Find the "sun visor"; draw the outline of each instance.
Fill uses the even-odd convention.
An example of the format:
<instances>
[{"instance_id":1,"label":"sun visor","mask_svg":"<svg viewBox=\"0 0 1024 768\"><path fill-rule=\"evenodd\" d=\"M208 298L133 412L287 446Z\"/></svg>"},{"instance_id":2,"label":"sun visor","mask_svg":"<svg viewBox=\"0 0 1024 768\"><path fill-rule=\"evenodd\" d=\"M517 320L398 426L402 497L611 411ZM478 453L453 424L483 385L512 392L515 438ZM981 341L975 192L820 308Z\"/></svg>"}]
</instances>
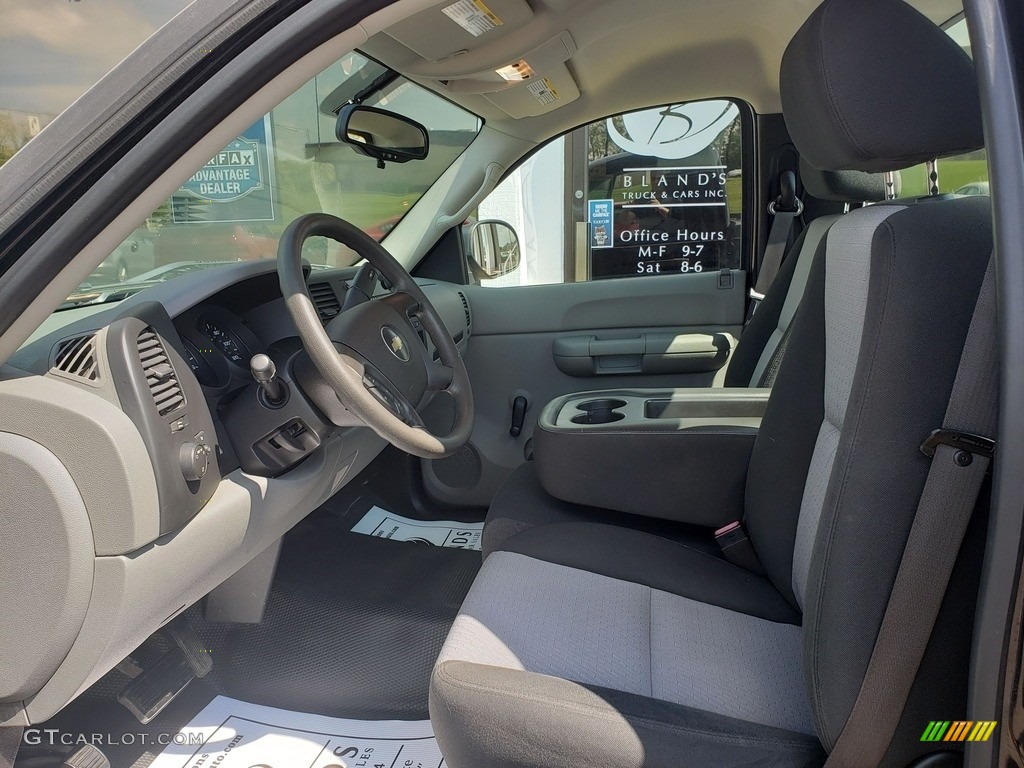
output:
<instances>
[{"instance_id":1,"label":"sun visor","mask_svg":"<svg viewBox=\"0 0 1024 768\"><path fill-rule=\"evenodd\" d=\"M447 0L388 28L386 33L426 60L432 62L438 62L460 53L474 51L526 25L535 15L526 0Z\"/></svg>"},{"instance_id":2,"label":"sun visor","mask_svg":"<svg viewBox=\"0 0 1024 768\"><path fill-rule=\"evenodd\" d=\"M577 85L565 64L558 64L527 80L493 93L486 93L485 97L511 117L516 119L535 116L547 113L579 98L580 93Z\"/></svg>"}]
</instances>

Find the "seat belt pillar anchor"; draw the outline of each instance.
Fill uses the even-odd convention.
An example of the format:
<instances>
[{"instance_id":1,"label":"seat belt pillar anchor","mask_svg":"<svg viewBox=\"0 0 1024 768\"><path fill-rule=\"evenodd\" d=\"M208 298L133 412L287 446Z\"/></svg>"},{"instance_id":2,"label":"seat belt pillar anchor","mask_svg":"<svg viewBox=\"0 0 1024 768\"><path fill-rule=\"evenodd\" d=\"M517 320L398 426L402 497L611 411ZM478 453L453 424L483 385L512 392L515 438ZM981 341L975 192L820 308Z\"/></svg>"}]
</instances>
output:
<instances>
[{"instance_id":1,"label":"seat belt pillar anchor","mask_svg":"<svg viewBox=\"0 0 1024 768\"><path fill-rule=\"evenodd\" d=\"M970 466L972 455L976 455L991 459L994 455L995 441L989 438L971 433L944 429L935 429L920 447L921 452L930 459L934 456L939 445L947 445L957 450L953 460L960 466Z\"/></svg>"}]
</instances>

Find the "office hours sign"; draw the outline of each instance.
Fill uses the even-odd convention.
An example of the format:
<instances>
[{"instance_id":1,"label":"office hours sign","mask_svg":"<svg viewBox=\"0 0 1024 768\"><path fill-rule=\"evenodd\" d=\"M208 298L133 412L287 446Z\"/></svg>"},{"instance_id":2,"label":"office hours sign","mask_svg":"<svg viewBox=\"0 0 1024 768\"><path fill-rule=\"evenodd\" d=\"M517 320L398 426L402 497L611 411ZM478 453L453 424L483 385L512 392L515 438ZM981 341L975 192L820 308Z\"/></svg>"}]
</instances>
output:
<instances>
[{"instance_id":1,"label":"office hours sign","mask_svg":"<svg viewBox=\"0 0 1024 768\"><path fill-rule=\"evenodd\" d=\"M724 158L722 137L729 128L738 129L739 108L730 101L716 100L644 110L608 119L602 127L608 154L589 163L588 219L590 236L591 272L592 279L712 271L722 267L730 236L730 188L741 189L738 171L731 174Z\"/></svg>"}]
</instances>

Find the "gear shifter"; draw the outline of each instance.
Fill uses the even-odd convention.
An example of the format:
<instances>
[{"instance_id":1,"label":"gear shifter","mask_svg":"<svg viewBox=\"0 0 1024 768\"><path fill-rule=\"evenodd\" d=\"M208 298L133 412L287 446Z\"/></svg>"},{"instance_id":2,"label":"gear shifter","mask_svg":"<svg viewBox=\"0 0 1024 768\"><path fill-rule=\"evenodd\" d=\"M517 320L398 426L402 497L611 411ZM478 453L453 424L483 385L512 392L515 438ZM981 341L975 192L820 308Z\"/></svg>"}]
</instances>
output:
<instances>
[{"instance_id":1,"label":"gear shifter","mask_svg":"<svg viewBox=\"0 0 1024 768\"><path fill-rule=\"evenodd\" d=\"M277 376L276 366L271 358L265 354L255 354L250 361L250 369L253 377L260 387L264 404L273 407L280 406L287 398L287 387Z\"/></svg>"}]
</instances>

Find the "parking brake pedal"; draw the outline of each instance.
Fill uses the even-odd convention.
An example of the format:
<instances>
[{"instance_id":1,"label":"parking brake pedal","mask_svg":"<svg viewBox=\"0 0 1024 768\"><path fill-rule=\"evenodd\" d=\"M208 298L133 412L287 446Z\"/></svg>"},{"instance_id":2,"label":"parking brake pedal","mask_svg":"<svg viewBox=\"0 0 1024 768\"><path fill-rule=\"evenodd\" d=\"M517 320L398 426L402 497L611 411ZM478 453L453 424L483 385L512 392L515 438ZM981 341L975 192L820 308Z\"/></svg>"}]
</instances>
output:
<instances>
[{"instance_id":1,"label":"parking brake pedal","mask_svg":"<svg viewBox=\"0 0 1024 768\"><path fill-rule=\"evenodd\" d=\"M186 619L180 617L163 628L176 644L151 666L132 680L118 695L118 701L136 716L140 723L147 724L157 716L195 678L204 676L212 670L212 658L201 645L193 629Z\"/></svg>"}]
</instances>

